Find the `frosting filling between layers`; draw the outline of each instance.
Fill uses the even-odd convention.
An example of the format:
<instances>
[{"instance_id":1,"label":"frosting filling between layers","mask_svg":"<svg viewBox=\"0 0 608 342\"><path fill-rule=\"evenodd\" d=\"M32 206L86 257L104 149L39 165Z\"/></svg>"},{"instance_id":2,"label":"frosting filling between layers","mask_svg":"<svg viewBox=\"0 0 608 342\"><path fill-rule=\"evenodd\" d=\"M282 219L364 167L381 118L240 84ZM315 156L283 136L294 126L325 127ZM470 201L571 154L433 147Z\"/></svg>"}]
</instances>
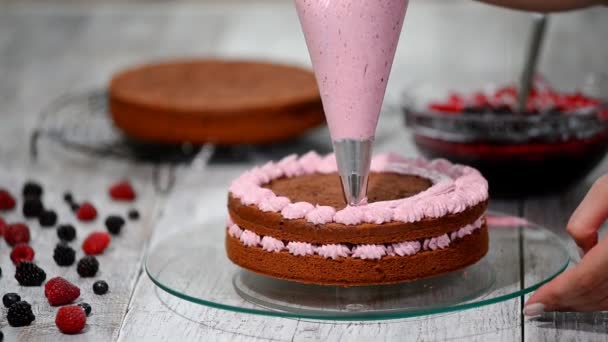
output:
<instances>
[{"instance_id":1,"label":"frosting filling between layers","mask_svg":"<svg viewBox=\"0 0 608 342\"><path fill-rule=\"evenodd\" d=\"M391 154L379 155L372 160L371 170L375 172L391 172L422 177L431 180L431 187L413 196L395 200L375 202L355 207L348 206L340 210L326 206L320 206L315 203L301 202L292 203L289 198L276 195L273 191L263 186L274 180L283 177L294 177L306 174L338 172L334 154L322 157L314 152L309 152L299 158L295 155L290 155L275 163L270 162L261 167L257 167L243 174L232 183L230 189L231 194L245 205L254 205L264 212L276 212L286 219L303 219L313 224L324 224L332 222L348 225L367 223L380 224L393 221L401 221L407 223L417 222L425 218L438 218L446 215L459 213L486 200L488 196L488 183L478 171L470 167L451 163L443 158L430 161L422 158L408 159Z\"/></svg>"},{"instance_id":2,"label":"frosting filling between layers","mask_svg":"<svg viewBox=\"0 0 608 342\"><path fill-rule=\"evenodd\" d=\"M304 242L286 241L282 241L269 236L261 236L249 230L244 230L229 219L227 223L229 235L237 239L247 247L259 247L268 252L277 252L286 251L295 256L303 256L318 255L327 258L336 259L342 257L350 257L362 259L380 259L385 256L410 256L422 251L442 249L447 248L453 241L461 239L479 229L485 224L485 217L481 216L476 221L448 234L416 241L406 241L398 243L384 244L364 244L356 245L334 244L313 244Z\"/></svg>"}]
</instances>

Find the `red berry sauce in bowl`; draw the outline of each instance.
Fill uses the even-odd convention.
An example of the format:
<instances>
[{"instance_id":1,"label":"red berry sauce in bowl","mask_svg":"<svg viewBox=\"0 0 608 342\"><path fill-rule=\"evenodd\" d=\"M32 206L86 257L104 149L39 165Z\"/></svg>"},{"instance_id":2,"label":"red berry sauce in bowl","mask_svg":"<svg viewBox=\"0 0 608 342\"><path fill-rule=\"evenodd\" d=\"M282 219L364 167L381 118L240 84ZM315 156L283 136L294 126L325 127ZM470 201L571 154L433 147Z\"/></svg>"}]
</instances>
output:
<instances>
[{"instance_id":1,"label":"red berry sauce in bowl","mask_svg":"<svg viewBox=\"0 0 608 342\"><path fill-rule=\"evenodd\" d=\"M525 112L516 112L517 91L513 86L501 87L494 90L465 93L450 93L444 99L428 101L420 105L409 103L404 107L407 126L413 129L415 142L419 150L428 157L443 158L477 167L490 182L490 190L494 196L518 196L559 191L579 181L603 159L608 149L608 108L607 103L578 92L570 93L557 92L537 78L529 96Z\"/></svg>"}]
</instances>

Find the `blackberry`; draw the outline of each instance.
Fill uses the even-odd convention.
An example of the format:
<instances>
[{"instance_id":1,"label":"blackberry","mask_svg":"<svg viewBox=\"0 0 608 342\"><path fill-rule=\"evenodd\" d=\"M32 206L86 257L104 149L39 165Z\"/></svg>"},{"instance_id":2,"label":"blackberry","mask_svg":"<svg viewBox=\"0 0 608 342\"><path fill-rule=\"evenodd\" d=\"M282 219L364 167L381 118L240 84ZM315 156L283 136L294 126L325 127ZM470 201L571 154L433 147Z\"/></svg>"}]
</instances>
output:
<instances>
[{"instance_id":1,"label":"blackberry","mask_svg":"<svg viewBox=\"0 0 608 342\"><path fill-rule=\"evenodd\" d=\"M21 301L21 297L18 294L14 293L7 293L3 296L2 300L3 304L6 308L8 308L13 304L17 302Z\"/></svg>"},{"instance_id":2,"label":"blackberry","mask_svg":"<svg viewBox=\"0 0 608 342\"><path fill-rule=\"evenodd\" d=\"M16 267L15 278L21 286L39 286L45 281L46 277L46 273L39 267L35 264L31 262L20 262Z\"/></svg>"},{"instance_id":3,"label":"blackberry","mask_svg":"<svg viewBox=\"0 0 608 342\"><path fill-rule=\"evenodd\" d=\"M24 198L35 198L39 199L42 195L43 193L43 189L41 185L35 182L31 181L30 181L26 183L25 184L22 191Z\"/></svg>"},{"instance_id":4,"label":"blackberry","mask_svg":"<svg viewBox=\"0 0 608 342\"><path fill-rule=\"evenodd\" d=\"M91 312L92 308L91 307L88 303L84 302L83 303L79 303L78 306L80 306L85 312L86 316L89 316Z\"/></svg>"},{"instance_id":5,"label":"blackberry","mask_svg":"<svg viewBox=\"0 0 608 342\"><path fill-rule=\"evenodd\" d=\"M2 275L2 269L0 266L0 278Z\"/></svg>"},{"instance_id":6,"label":"blackberry","mask_svg":"<svg viewBox=\"0 0 608 342\"><path fill-rule=\"evenodd\" d=\"M93 285L93 289L94 293L98 295L102 295L107 293L109 288L108 284L104 281L102 280L98 280L100 281L96 281Z\"/></svg>"},{"instance_id":7,"label":"blackberry","mask_svg":"<svg viewBox=\"0 0 608 342\"><path fill-rule=\"evenodd\" d=\"M0 332L0 342L2 342L4 338L3 332L1 330Z\"/></svg>"},{"instance_id":8,"label":"blackberry","mask_svg":"<svg viewBox=\"0 0 608 342\"><path fill-rule=\"evenodd\" d=\"M65 202L69 204L70 204L74 203L74 199L72 194L69 192L65 192L63 197Z\"/></svg>"},{"instance_id":9,"label":"blackberry","mask_svg":"<svg viewBox=\"0 0 608 342\"><path fill-rule=\"evenodd\" d=\"M140 218L140 214L139 213L136 209L133 209L128 212L128 216L130 220L138 220Z\"/></svg>"},{"instance_id":10,"label":"blackberry","mask_svg":"<svg viewBox=\"0 0 608 342\"><path fill-rule=\"evenodd\" d=\"M82 277L94 277L99 269L99 263L97 259L93 256L86 256L79 260L77 266L77 270L78 274Z\"/></svg>"},{"instance_id":11,"label":"blackberry","mask_svg":"<svg viewBox=\"0 0 608 342\"><path fill-rule=\"evenodd\" d=\"M70 206L71 210L74 212L78 211L80 207L80 205L76 203L71 203Z\"/></svg>"},{"instance_id":12,"label":"blackberry","mask_svg":"<svg viewBox=\"0 0 608 342\"><path fill-rule=\"evenodd\" d=\"M64 242L60 242L62 243L57 244L54 250L53 257L58 266L70 266L74 263L75 259L75 250L73 249Z\"/></svg>"},{"instance_id":13,"label":"blackberry","mask_svg":"<svg viewBox=\"0 0 608 342\"><path fill-rule=\"evenodd\" d=\"M63 224L58 227L57 232L59 239L64 241L69 242L74 240L76 236L76 231L73 225L67 224Z\"/></svg>"},{"instance_id":14,"label":"blackberry","mask_svg":"<svg viewBox=\"0 0 608 342\"><path fill-rule=\"evenodd\" d=\"M32 311L31 306L28 302L24 301L20 301L11 305L8 310L7 315L7 319L9 324L13 327L18 327L27 326L31 324L31 322L35 320L35 317Z\"/></svg>"},{"instance_id":15,"label":"blackberry","mask_svg":"<svg viewBox=\"0 0 608 342\"><path fill-rule=\"evenodd\" d=\"M114 215L112 215L107 217L105 221L105 225L109 233L113 235L118 235L120 232L125 223L125 221L122 217Z\"/></svg>"},{"instance_id":16,"label":"blackberry","mask_svg":"<svg viewBox=\"0 0 608 342\"><path fill-rule=\"evenodd\" d=\"M51 210L45 210L40 214L39 218L39 222L42 227L51 227L57 224L57 213Z\"/></svg>"},{"instance_id":17,"label":"blackberry","mask_svg":"<svg viewBox=\"0 0 608 342\"><path fill-rule=\"evenodd\" d=\"M34 218L39 217L44 210L43 204L42 203L39 198L26 198L23 204L23 211L22 209L23 215L27 218Z\"/></svg>"}]
</instances>

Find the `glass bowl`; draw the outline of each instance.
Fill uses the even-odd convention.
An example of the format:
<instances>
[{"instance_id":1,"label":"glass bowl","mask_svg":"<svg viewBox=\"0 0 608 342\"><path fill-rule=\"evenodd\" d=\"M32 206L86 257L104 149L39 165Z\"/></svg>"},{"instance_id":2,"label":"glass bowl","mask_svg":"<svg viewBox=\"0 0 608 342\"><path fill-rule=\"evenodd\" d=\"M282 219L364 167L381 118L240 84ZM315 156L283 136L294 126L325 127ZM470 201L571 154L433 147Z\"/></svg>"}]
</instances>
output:
<instances>
[{"instance_id":1,"label":"glass bowl","mask_svg":"<svg viewBox=\"0 0 608 342\"><path fill-rule=\"evenodd\" d=\"M494 196L517 196L558 191L576 183L598 165L605 155L608 148L608 105L604 102L592 109L579 110L574 112L561 112L550 110L540 113L498 112L483 108L479 108L473 111L453 112L429 109L429 104L436 100L448 98L448 93L432 87L420 89L416 92L411 92L406 96L403 107L406 125L412 129L415 144L424 155L431 158L444 158L478 168L490 182L490 190Z\"/></svg>"}]
</instances>

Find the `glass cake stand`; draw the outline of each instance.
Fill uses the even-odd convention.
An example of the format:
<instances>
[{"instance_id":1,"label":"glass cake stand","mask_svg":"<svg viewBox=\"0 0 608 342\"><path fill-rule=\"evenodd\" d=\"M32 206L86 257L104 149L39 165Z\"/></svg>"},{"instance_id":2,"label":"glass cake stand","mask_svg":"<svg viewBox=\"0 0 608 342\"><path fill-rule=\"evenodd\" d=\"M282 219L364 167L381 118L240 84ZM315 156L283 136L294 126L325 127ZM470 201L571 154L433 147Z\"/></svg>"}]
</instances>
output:
<instances>
[{"instance_id":1,"label":"glass cake stand","mask_svg":"<svg viewBox=\"0 0 608 342\"><path fill-rule=\"evenodd\" d=\"M567 250L559 238L547 229L523 220L492 212L489 224L490 248L488 253L480 262L458 271L426 279L394 285L343 288L345 287L308 285L270 278L241 269L230 262L224 251L225 222L212 222L171 235L151 247L146 258L145 269L152 281L161 289L184 300L216 308L246 313L283 317L334 320L371 320L403 318L468 309L512 299L533 291L565 270L570 260Z\"/></svg>"}]
</instances>

